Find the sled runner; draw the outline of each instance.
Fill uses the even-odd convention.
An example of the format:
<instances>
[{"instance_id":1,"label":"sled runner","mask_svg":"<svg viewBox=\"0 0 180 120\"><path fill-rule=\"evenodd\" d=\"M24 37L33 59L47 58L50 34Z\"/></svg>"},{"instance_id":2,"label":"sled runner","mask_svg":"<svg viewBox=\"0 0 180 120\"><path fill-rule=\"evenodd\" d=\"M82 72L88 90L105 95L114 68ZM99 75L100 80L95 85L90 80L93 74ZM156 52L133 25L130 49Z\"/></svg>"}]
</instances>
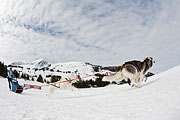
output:
<instances>
[{"instance_id":1,"label":"sled runner","mask_svg":"<svg viewBox=\"0 0 180 120\"><path fill-rule=\"evenodd\" d=\"M41 86L33 85L28 84L24 84L24 88L29 88L40 89L41 91Z\"/></svg>"},{"instance_id":2,"label":"sled runner","mask_svg":"<svg viewBox=\"0 0 180 120\"><path fill-rule=\"evenodd\" d=\"M14 81L13 79L12 84L12 91L16 93L22 93L23 91L23 87L18 84L18 81Z\"/></svg>"}]
</instances>

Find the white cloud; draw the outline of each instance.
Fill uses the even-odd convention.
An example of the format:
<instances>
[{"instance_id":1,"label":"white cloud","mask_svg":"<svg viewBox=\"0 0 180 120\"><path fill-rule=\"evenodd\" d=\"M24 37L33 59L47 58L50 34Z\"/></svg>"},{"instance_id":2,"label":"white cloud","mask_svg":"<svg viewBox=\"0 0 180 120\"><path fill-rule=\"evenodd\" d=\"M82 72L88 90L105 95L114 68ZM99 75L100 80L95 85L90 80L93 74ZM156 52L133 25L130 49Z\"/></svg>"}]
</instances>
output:
<instances>
[{"instance_id":1,"label":"white cloud","mask_svg":"<svg viewBox=\"0 0 180 120\"><path fill-rule=\"evenodd\" d=\"M179 40L180 36L176 33L180 32L179 27L179 23L180 15L177 14L180 12L178 0L170 1L172 0L154 0L156 1L148 0L139 0L135 1L129 0L88 0L84 1L80 0L50 0L46 1L42 0L30 0L26 1L22 0L0 0L1 5L0 10L0 59L7 61L32 61L39 58L44 58L52 62L62 62L75 60L76 61L88 61L97 64L115 65L123 63L125 60L134 59L142 59L145 57L150 55L155 57L163 62L166 57L162 55L162 52L170 50L168 57L172 56L175 57L179 49L177 48L173 52L172 48L179 44ZM169 48L165 48L170 42L171 44ZM178 57L175 59L179 60L180 58Z\"/></svg>"}]
</instances>

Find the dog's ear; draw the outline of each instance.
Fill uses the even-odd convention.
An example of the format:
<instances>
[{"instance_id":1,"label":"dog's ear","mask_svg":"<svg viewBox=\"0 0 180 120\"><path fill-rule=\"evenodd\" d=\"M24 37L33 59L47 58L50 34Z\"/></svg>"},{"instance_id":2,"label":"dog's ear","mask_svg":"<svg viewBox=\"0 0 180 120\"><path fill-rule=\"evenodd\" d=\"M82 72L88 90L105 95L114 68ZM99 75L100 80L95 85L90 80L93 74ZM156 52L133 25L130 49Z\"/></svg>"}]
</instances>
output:
<instances>
[{"instance_id":1,"label":"dog's ear","mask_svg":"<svg viewBox=\"0 0 180 120\"><path fill-rule=\"evenodd\" d=\"M147 57L143 60L145 61L150 60L149 57Z\"/></svg>"},{"instance_id":2,"label":"dog's ear","mask_svg":"<svg viewBox=\"0 0 180 120\"><path fill-rule=\"evenodd\" d=\"M146 58L152 61L154 59L152 57L148 57Z\"/></svg>"},{"instance_id":3,"label":"dog's ear","mask_svg":"<svg viewBox=\"0 0 180 120\"><path fill-rule=\"evenodd\" d=\"M152 57L149 57L147 61L148 66L151 67L152 67L152 66L154 62Z\"/></svg>"},{"instance_id":4,"label":"dog's ear","mask_svg":"<svg viewBox=\"0 0 180 120\"><path fill-rule=\"evenodd\" d=\"M155 63L155 61L152 57L148 57L149 60L153 62L151 63Z\"/></svg>"},{"instance_id":5,"label":"dog's ear","mask_svg":"<svg viewBox=\"0 0 180 120\"><path fill-rule=\"evenodd\" d=\"M154 64L155 62L152 57L148 57L143 60L145 61L152 61Z\"/></svg>"}]
</instances>

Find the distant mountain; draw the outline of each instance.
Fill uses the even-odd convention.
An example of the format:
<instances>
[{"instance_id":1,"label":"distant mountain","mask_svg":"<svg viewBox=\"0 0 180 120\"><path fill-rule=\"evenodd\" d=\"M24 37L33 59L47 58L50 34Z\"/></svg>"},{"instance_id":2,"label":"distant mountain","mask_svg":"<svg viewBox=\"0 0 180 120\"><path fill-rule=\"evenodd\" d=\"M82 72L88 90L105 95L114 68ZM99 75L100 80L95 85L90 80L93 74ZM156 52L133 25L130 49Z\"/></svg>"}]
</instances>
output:
<instances>
[{"instance_id":1,"label":"distant mountain","mask_svg":"<svg viewBox=\"0 0 180 120\"><path fill-rule=\"evenodd\" d=\"M50 66L50 64L42 58L42 59L37 60L32 62L31 65L33 65L38 68L42 67L46 67Z\"/></svg>"},{"instance_id":2,"label":"distant mountain","mask_svg":"<svg viewBox=\"0 0 180 120\"><path fill-rule=\"evenodd\" d=\"M116 70L116 68L108 69L112 67L103 67L99 65L94 65L89 63L77 62L73 62L59 63L53 64L49 63L45 60L44 59L41 59L34 61L30 63L16 62L11 63L8 67L12 67L14 71L15 69L20 75L21 76L26 75L30 77L27 79L33 80L37 80L38 76L41 75L45 81L47 81L51 82L51 76L56 75L54 76L59 76L63 77L69 74L73 74L71 73L78 75L79 77L83 77L90 76L96 74L97 74L98 76L99 72L105 73L109 72L112 73L114 72L111 72ZM93 77L89 77L82 79L85 80L91 80L89 79L95 80L96 78L96 76L91 76Z\"/></svg>"},{"instance_id":3,"label":"distant mountain","mask_svg":"<svg viewBox=\"0 0 180 120\"><path fill-rule=\"evenodd\" d=\"M18 66L26 64L27 63L19 62L14 62L9 65L15 66Z\"/></svg>"}]
</instances>

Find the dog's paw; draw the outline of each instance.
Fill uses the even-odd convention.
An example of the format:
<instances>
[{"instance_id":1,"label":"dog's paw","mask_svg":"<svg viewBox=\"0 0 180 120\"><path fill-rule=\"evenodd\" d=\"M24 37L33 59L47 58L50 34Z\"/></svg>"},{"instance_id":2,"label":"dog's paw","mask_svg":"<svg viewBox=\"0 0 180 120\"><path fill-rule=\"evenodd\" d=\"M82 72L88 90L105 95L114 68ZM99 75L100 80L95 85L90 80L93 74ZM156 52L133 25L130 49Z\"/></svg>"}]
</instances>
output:
<instances>
[{"instance_id":1,"label":"dog's paw","mask_svg":"<svg viewBox=\"0 0 180 120\"><path fill-rule=\"evenodd\" d=\"M140 85L132 85L132 87L139 88L143 87Z\"/></svg>"},{"instance_id":2,"label":"dog's paw","mask_svg":"<svg viewBox=\"0 0 180 120\"><path fill-rule=\"evenodd\" d=\"M147 76L144 81L145 83L147 80Z\"/></svg>"}]
</instances>

